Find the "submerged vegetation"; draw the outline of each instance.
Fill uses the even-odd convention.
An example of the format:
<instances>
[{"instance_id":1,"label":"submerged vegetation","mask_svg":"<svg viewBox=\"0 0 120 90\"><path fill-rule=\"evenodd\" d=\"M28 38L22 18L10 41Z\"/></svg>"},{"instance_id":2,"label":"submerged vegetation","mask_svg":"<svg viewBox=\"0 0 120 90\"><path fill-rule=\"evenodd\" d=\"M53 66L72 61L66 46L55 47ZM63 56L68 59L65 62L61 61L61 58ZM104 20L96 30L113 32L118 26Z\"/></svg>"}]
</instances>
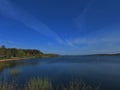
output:
<instances>
[{"instance_id":1,"label":"submerged vegetation","mask_svg":"<svg viewBox=\"0 0 120 90\"><path fill-rule=\"evenodd\" d=\"M59 55L56 54L45 54L39 50L35 49L24 49L10 48L6 48L3 44L0 48L0 60L5 59L13 59L26 58L34 58L47 57L55 57Z\"/></svg>"},{"instance_id":2,"label":"submerged vegetation","mask_svg":"<svg viewBox=\"0 0 120 90\"><path fill-rule=\"evenodd\" d=\"M19 69L12 69L10 72L11 75L14 76L15 76L19 75L20 71Z\"/></svg>"},{"instance_id":3,"label":"submerged vegetation","mask_svg":"<svg viewBox=\"0 0 120 90\"><path fill-rule=\"evenodd\" d=\"M70 82L66 87L65 85L59 86L57 88L57 84L55 87L50 80L46 79L36 78L38 79L32 79L26 83L22 89L23 90L100 90L100 88L98 87L94 88L90 86L83 84L85 83L75 82L74 81ZM0 90L21 90L15 83L14 85L14 81L12 84L8 84L4 83L2 84L1 82L0 86Z\"/></svg>"},{"instance_id":4,"label":"submerged vegetation","mask_svg":"<svg viewBox=\"0 0 120 90\"><path fill-rule=\"evenodd\" d=\"M29 81L26 85L25 90L52 90L52 84L48 79L44 79L38 78L37 79L33 79Z\"/></svg>"}]
</instances>

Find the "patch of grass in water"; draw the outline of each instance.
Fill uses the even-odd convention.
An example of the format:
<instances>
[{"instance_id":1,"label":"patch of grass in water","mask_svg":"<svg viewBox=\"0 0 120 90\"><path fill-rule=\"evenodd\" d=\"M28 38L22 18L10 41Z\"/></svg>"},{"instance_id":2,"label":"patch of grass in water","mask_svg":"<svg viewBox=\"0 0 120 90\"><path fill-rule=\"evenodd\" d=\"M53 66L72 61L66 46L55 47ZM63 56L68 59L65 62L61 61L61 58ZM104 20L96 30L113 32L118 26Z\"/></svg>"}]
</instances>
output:
<instances>
[{"instance_id":1,"label":"patch of grass in water","mask_svg":"<svg viewBox=\"0 0 120 90\"><path fill-rule=\"evenodd\" d=\"M28 82L25 88L25 90L52 90L52 84L48 79L44 79L38 78L37 79L33 79Z\"/></svg>"},{"instance_id":2,"label":"patch of grass in water","mask_svg":"<svg viewBox=\"0 0 120 90\"><path fill-rule=\"evenodd\" d=\"M99 90L101 89L98 87L93 88L93 87L90 86L83 83L80 83L75 81L71 81L67 86L65 85L64 85L57 87L58 86L53 87L53 85L51 81L47 79L35 78L36 79L32 79L25 84L22 90ZM0 83L0 90L21 90L19 87L20 86L18 85L16 85L13 83L14 84L9 84L3 83L5 84ZM17 87L15 86L19 86L18 87Z\"/></svg>"},{"instance_id":3,"label":"patch of grass in water","mask_svg":"<svg viewBox=\"0 0 120 90\"><path fill-rule=\"evenodd\" d=\"M14 76L15 76L19 75L20 71L19 69L12 69L10 72L11 75Z\"/></svg>"}]
</instances>

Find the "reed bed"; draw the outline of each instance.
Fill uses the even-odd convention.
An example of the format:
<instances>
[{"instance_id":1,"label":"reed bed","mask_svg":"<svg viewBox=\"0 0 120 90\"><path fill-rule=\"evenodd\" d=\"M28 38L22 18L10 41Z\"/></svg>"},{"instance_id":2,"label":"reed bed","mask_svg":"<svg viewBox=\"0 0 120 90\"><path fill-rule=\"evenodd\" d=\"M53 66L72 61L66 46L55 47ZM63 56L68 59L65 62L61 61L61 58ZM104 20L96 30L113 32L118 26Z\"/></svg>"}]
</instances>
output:
<instances>
[{"instance_id":1,"label":"reed bed","mask_svg":"<svg viewBox=\"0 0 120 90\"><path fill-rule=\"evenodd\" d=\"M19 85L15 84L14 82L11 84L4 83L0 83L0 90L99 90L101 89L98 87L92 87L83 83L78 82L74 81L72 81L69 83L67 84L69 85L60 85L62 86L56 85L57 86L53 85L53 83L49 80L47 79L35 78L33 79L32 79L25 84L22 89L19 88Z\"/></svg>"}]
</instances>

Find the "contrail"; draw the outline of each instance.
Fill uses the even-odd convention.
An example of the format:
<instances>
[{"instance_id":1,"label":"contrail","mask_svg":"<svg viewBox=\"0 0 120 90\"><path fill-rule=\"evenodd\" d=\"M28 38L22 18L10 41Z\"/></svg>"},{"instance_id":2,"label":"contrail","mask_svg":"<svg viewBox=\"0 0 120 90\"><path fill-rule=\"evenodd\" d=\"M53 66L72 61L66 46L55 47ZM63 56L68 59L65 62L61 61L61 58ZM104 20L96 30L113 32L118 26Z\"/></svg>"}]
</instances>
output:
<instances>
[{"instance_id":1,"label":"contrail","mask_svg":"<svg viewBox=\"0 0 120 90\"><path fill-rule=\"evenodd\" d=\"M7 0L0 0L0 11L2 14L12 18L13 19L14 19L22 23L26 26L33 30L38 32L49 38L54 39L59 43L62 44L64 44L64 42L60 37L58 34L53 31L47 26L43 23L41 22L33 16L29 14L24 11L19 9L20 8L13 7L13 5Z\"/></svg>"},{"instance_id":2,"label":"contrail","mask_svg":"<svg viewBox=\"0 0 120 90\"><path fill-rule=\"evenodd\" d=\"M82 30L84 28L85 30L84 24L86 24L86 15L90 7L91 7L95 0L92 0L88 2L86 6L78 17L75 18L75 22L79 29Z\"/></svg>"}]
</instances>

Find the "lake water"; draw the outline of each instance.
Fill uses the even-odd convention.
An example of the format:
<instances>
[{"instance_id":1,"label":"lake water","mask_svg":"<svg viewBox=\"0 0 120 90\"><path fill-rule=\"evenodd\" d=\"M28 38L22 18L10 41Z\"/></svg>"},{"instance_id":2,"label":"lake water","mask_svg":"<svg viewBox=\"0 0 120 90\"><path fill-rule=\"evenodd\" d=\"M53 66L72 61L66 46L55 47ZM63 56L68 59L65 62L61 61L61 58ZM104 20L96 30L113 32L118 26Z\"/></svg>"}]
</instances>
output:
<instances>
[{"instance_id":1,"label":"lake water","mask_svg":"<svg viewBox=\"0 0 120 90\"><path fill-rule=\"evenodd\" d=\"M49 58L35 59L27 60L15 61L15 64L10 65L12 66L1 68L0 71L0 81L6 81L10 82L14 80L17 83L22 86L23 84L32 78L35 77L47 78L51 80L54 84L67 83L72 80L80 80L80 81L92 86L99 86L100 88L100 90L120 90L120 56L63 56L61 57L53 58ZM20 74L14 75L11 74L12 70L18 70Z\"/></svg>"}]
</instances>

